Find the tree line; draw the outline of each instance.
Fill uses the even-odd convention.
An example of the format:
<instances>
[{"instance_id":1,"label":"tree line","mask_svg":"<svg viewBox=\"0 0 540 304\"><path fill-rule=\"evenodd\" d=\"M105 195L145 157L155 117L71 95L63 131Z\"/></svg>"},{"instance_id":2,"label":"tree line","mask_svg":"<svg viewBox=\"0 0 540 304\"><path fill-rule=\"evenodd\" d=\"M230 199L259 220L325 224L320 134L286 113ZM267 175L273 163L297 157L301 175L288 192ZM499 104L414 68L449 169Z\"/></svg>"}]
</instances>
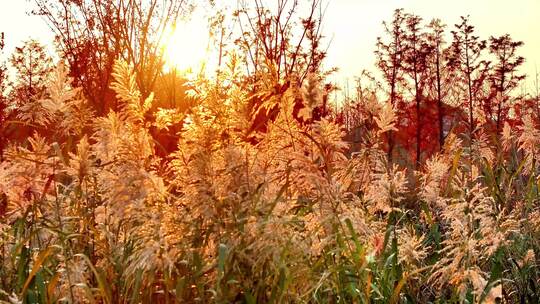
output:
<instances>
[{"instance_id":1,"label":"tree line","mask_svg":"<svg viewBox=\"0 0 540 304\"><path fill-rule=\"evenodd\" d=\"M525 60L518 53L524 42L513 40L509 34L484 40L477 35L469 17L463 17L451 29L437 18L427 22L420 16L396 9L391 20L383 22L383 32L375 44L376 68L381 76L378 80L364 72L359 79L356 96L345 101L345 106L330 110L327 97L338 87L328 82L324 87L324 105L313 110L316 118L332 115L349 130L368 127L374 121L362 113L370 98L388 102L398 114L398 130L388 132L386 139L387 159L418 168L431 154L443 147L447 135L453 130L466 136L469 149L474 149L474 141L485 137L497 145L505 123L518 124L520 114L530 110L538 117L540 113L538 98L529 98L517 91L525 78L519 71ZM55 45L61 58L67 62L74 85L81 88L93 111L100 116L117 107L117 100L110 86L112 67L115 60L122 59L132 63L144 99L153 91L157 95L155 107L176 108L185 113L196 102L186 95L186 80L176 75L176 71L165 71L160 43L166 30L180 17L188 15L196 5L186 0L164 1L64 1L36 0L34 14L43 16L56 35ZM320 1L310 1L306 17L298 13L302 5L297 2L278 1L276 9L259 0L252 6L242 5L229 16L222 12L209 20L211 31L219 49L219 68L227 55L238 55L246 70L239 79L252 93L253 130L261 131L276 109L261 109L270 97L255 94L264 86L260 76L271 68L276 81L273 95L279 95L290 86L301 87L309 74L316 75L322 83L337 69L323 70L321 63L327 55L322 30L323 14ZM29 40L15 50L8 61L16 73L15 81L8 81L5 62L0 70L3 143L14 137L26 137L28 132L15 135L7 123L19 121L18 109L35 107L33 117L23 117L28 123L39 119L39 104L31 102L43 97L47 75L51 72L52 60L37 40ZM241 29L240 34L232 32L234 26ZM163 134L153 134L165 141Z\"/></svg>"},{"instance_id":2,"label":"tree line","mask_svg":"<svg viewBox=\"0 0 540 304\"><path fill-rule=\"evenodd\" d=\"M345 121L348 129L360 127L369 118L362 114L362 107L372 99L382 96L398 113L398 131L388 132L386 141L388 161L393 161L397 155L405 156L396 161L409 163L417 168L431 155L444 146L446 136L453 130L465 136L468 149L474 149L474 143L484 137L496 145L500 145L502 129L505 123L516 124L524 112L531 112L538 119L538 97L526 95L518 91L525 77L520 70L526 60L518 53L524 42L513 40L510 35L490 36L486 41L477 35L469 17L462 16L459 22L450 29L451 38L447 39L448 26L438 19L426 22L419 16L397 8L390 21L383 22L384 33L377 40L375 53L376 57L376 67L382 76L380 80L376 80L367 73L358 78L357 95L348 100L339 118Z\"/></svg>"}]
</instances>

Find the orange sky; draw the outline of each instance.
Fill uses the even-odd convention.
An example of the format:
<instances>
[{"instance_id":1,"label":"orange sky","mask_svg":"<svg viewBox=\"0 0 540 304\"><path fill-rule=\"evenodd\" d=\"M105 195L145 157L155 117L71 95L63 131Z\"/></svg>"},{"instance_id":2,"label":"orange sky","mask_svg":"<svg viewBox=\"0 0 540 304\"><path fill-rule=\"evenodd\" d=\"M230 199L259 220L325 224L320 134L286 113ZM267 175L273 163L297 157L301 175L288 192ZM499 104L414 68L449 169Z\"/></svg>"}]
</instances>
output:
<instances>
[{"instance_id":1,"label":"orange sky","mask_svg":"<svg viewBox=\"0 0 540 304\"><path fill-rule=\"evenodd\" d=\"M540 72L540 0L460 0L446 1L432 0L330 0L324 22L324 32L331 41L328 55L327 66L339 67L340 71L334 78L339 82L343 82L346 78L351 79L364 68L374 70L374 57L373 53L376 37L382 34L382 20L390 20L394 8L401 7L422 17L426 20L437 17L450 26L458 22L460 15L470 15L470 19L481 38L486 39L491 35L500 35L508 33L516 40L521 40L526 43L519 53L527 59L522 71L530 75L527 84L531 88L536 66ZM53 38L47 26L39 17L26 15L32 4L26 0L0 0L0 31L6 32L6 55L25 38L32 37L47 43Z\"/></svg>"}]
</instances>

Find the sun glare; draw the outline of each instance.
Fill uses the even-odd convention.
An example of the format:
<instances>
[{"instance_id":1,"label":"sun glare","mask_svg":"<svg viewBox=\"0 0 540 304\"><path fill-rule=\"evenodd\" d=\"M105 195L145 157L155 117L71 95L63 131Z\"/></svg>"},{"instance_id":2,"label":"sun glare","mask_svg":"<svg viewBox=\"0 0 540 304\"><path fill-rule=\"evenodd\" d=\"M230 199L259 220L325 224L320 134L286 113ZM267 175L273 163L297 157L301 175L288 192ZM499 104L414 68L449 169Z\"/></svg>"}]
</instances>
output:
<instances>
[{"instance_id":1,"label":"sun glare","mask_svg":"<svg viewBox=\"0 0 540 304\"><path fill-rule=\"evenodd\" d=\"M182 20L178 21L174 27L170 29L163 46L165 59L165 65L167 69L177 69L180 71L188 73L192 72L196 73L205 68L208 60L209 52L209 43L210 39L208 25L204 17L194 14L191 19L186 21Z\"/></svg>"}]
</instances>

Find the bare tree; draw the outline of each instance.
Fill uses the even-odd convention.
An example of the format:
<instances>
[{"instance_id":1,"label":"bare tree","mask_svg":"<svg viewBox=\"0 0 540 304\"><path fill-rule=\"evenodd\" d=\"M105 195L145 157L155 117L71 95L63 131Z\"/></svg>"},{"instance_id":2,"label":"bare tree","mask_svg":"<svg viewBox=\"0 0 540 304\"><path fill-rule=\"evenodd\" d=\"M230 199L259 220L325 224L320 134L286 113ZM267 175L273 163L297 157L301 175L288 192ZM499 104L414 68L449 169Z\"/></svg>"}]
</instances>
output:
<instances>
[{"instance_id":1,"label":"bare tree","mask_svg":"<svg viewBox=\"0 0 540 304\"><path fill-rule=\"evenodd\" d=\"M393 19L390 23L382 22L385 29L386 40L381 37L377 37L377 48L375 52L378 67L382 72L384 81L388 87L389 102L395 108L398 102L401 97L398 93L399 88L404 82L403 74L404 72L403 60L405 55L405 47L404 42L406 38L406 27L405 23L406 17L402 9L398 9L394 11ZM393 131L388 131L388 146L387 157L389 162L392 162L394 145L394 140Z\"/></svg>"},{"instance_id":2,"label":"bare tree","mask_svg":"<svg viewBox=\"0 0 540 304\"><path fill-rule=\"evenodd\" d=\"M307 13L303 18L300 14L301 5L299 0L276 0L276 7L271 7L262 0L249 1L250 6L244 1L239 1L239 7L235 14L237 23L241 31L241 35L236 41L237 46L242 50L245 55L247 73L251 83L256 83L260 72L271 70L275 73L276 79L290 81L294 77L298 84L302 84L308 73L320 72L321 63L326 56L326 51L321 47L322 38L321 27L324 11L320 0L310 0L307 5Z\"/></svg>"},{"instance_id":3,"label":"bare tree","mask_svg":"<svg viewBox=\"0 0 540 304\"><path fill-rule=\"evenodd\" d=\"M416 151L416 158L415 160L417 169L421 163L422 129L421 108L429 76L428 69L428 58L433 49L428 43L426 35L423 30L421 22L422 18L412 14L408 14L405 21L407 30L405 38L404 69L411 79L413 83L413 95L415 106L415 114L416 122L415 127Z\"/></svg>"},{"instance_id":4,"label":"bare tree","mask_svg":"<svg viewBox=\"0 0 540 304\"><path fill-rule=\"evenodd\" d=\"M480 38L474 35L474 26L470 25L468 17L461 17L462 22L455 25L456 30L452 31L453 37L449 64L455 69L459 77L455 85L460 85L466 95L468 114L468 119L467 123L469 131L469 148L474 137L476 126L474 118L474 107L479 105L477 100L480 92L488 75L489 62L482 59L483 51L486 47L486 41L478 39Z\"/></svg>"},{"instance_id":5,"label":"bare tree","mask_svg":"<svg viewBox=\"0 0 540 304\"><path fill-rule=\"evenodd\" d=\"M235 23L240 31L239 35L233 34L235 44L239 52L241 60L245 63L245 76L242 83L252 95L250 102L252 124L248 131L248 134L256 130L264 131L269 120L273 120L279 110L279 105L274 105L265 111L261 111L266 101L282 94L290 87L301 87L309 75L316 76L319 83L323 82L327 75L334 70L322 71L321 64L326 56L326 50L321 46L323 38L321 31L324 12L321 0L311 0L304 2L296 0L280 0L273 2L275 7L263 0L238 1L238 7L233 14ZM314 109L312 119L317 119L327 114L327 95L334 88L330 85L323 85L323 101L322 106ZM298 99L295 106L296 110L302 107L302 100Z\"/></svg>"},{"instance_id":6,"label":"bare tree","mask_svg":"<svg viewBox=\"0 0 540 304\"><path fill-rule=\"evenodd\" d=\"M133 64L140 90L144 97L148 95L154 87L157 78L162 69L163 63L160 42L166 32L177 20L183 13L188 12L191 7L187 0L45 0L34 0L36 7L33 13L43 16L56 35L56 40L62 57L68 61L71 75L75 80L75 85L82 87L87 97L96 107L99 113L105 113L107 109L115 106L115 100L114 93L109 89L112 68L115 60L121 58Z\"/></svg>"},{"instance_id":7,"label":"bare tree","mask_svg":"<svg viewBox=\"0 0 540 304\"><path fill-rule=\"evenodd\" d=\"M18 107L22 106L26 103L32 102L46 92L46 84L47 78L52 70L52 58L46 52L44 46L40 44L37 40L31 39L24 42L23 46L14 48L16 49L10 58L10 62L16 73L16 77L10 97L12 103Z\"/></svg>"},{"instance_id":8,"label":"bare tree","mask_svg":"<svg viewBox=\"0 0 540 304\"><path fill-rule=\"evenodd\" d=\"M437 103L438 136L439 144L439 149L443 148L445 138L444 133L444 101L443 101L445 94L443 91L443 84L445 71L445 60L444 47L445 43L444 38L444 34L445 26L440 19L433 19L428 25L428 32L427 39L432 49L431 55L428 59L431 65L430 70L431 78L430 82L431 86L434 90L435 99Z\"/></svg>"},{"instance_id":9,"label":"bare tree","mask_svg":"<svg viewBox=\"0 0 540 304\"><path fill-rule=\"evenodd\" d=\"M508 114L508 103L512 100L511 92L518 87L520 83L526 76L517 74L517 70L525 61L524 57L517 55L517 49L523 45L523 41L513 41L509 34L498 37L490 37L489 42L489 51L495 58L494 64L491 70L490 81L492 87L495 94L496 116L495 114L496 130L496 135L498 139L501 132L502 125L506 119Z\"/></svg>"}]
</instances>

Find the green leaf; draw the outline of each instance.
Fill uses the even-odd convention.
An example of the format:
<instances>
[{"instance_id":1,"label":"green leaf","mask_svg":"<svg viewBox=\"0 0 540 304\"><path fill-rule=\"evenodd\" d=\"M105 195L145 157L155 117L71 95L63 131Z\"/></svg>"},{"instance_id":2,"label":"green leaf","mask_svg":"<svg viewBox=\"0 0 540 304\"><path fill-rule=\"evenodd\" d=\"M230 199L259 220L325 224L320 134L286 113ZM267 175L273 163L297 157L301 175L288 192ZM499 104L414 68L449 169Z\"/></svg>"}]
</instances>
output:
<instances>
[{"instance_id":1,"label":"green leaf","mask_svg":"<svg viewBox=\"0 0 540 304\"><path fill-rule=\"evenodd\" d=\"M23 299L26 295L27 290L32 280L36 274L37 274L41 267L44 262L46 261L47 257L53 253L54 247L49 247L44 250L45 251L40 252L33 264L32 270L26 280L23 286L21 293Z\"/></svg>"}]
</instances>

